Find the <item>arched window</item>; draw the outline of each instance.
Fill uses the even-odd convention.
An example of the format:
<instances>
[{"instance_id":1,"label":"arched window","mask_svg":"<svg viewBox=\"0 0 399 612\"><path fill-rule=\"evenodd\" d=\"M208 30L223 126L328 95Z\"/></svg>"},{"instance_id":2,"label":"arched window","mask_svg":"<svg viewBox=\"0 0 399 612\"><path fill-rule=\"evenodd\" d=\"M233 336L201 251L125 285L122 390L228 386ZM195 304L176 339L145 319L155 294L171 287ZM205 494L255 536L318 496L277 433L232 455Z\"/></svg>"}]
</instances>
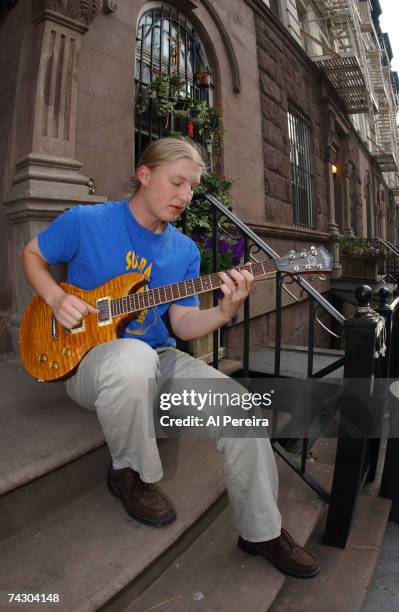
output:
<instances>
[{"instance_id":1,"label":"arched window","mask_svg":"<svg viewBox=\"0 0 399 612\"><path fill-rule=\"evenodd\" d=\"M198 108L198 102L203 102L209 110L213 108L214 91L211 71L204 47L194 27L181 12L171 6L162 4L146 10L139 19L136 41L136 56L135 77L136 89L135 148L136 162L139 158L142 150L152 141L164 136L177 134L188 135L206 146L209 135L203 124L195 123L195 108Z\"/></svg>"}]
</instances>

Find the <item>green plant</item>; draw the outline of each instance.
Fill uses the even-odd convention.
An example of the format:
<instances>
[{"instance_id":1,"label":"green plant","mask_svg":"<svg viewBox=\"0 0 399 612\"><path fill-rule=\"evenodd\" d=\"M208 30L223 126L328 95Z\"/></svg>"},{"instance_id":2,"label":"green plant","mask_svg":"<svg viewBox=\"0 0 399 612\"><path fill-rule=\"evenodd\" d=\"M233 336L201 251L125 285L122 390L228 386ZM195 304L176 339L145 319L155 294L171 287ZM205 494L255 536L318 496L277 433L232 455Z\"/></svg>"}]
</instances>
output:
<instances>
[{"instance_id":1,"label":"green plant","mask_svg":"<svg viewBox=\"0 0 399 612\"><path fill-rule=\"evenodd\" d=\"M371 244L365 239L348 238L342 237L341 240L341 254L350 257L357 257L371 259L385 259L388 255L388 251L383 247Z\"/></svg>"},{"instance_id":2,"label":"green plant","mask_svg":"<svg viewBox=\"0 0 399 612\"><path fill-rule=\"evenodd\" d=\"M169 74L171 75L163 74L157 75L141 92L136 106L137 110L140 114L146 111L149 105L150 101L152 101L159 116L165 117L174 111L175 104L179 97L183 99L186 95L186 82L183 76L176 73Z\"/></svg>"},{"instance_id":3,"label":"green plant","mask_svg":"<svg viewBox=\"0 0 399 612\"><path fill-rule=\"evenodd\" d=\"M192 106L192 95L188 92L180 92L174 106L174 112L177 116L181 116L185 117L188 116L190 107Z\"/></svg>"},{"instance_id":4,"label":"green plant","mask_svg":"<svg viewBox=\"0 0 399 612\"><path fill-rule=\"evenodd\" d=\"M213 223L212 214L208 203L199 197L207 193L214 196L230 210L232 205L232 197L230 191L233 181L226 177L222 177L218 172L214 171L203 175L200 185L195 190L195 195L200 198L194 200L187 212L186 221L186 229L188 234L196 243L201 255L201 273L211 273L213 268ZM240 262L243 252L243 240L236 240L221 234L218 240L218 261L220 269L228 269ZM180 220L178 226L183 226Z\"/></svg>"},{"instance_id":5,"label":"green plant","mask_svg":"<svg viewBox=\"0 0 399 612\"><path fill-rule=\"evenodd\" d=\"M204 125L207 121L209 117L209 108L207 102L203 101L195 101L190 109L190 115L192 119L197 123Z\"/></svg>"}]
</instances>

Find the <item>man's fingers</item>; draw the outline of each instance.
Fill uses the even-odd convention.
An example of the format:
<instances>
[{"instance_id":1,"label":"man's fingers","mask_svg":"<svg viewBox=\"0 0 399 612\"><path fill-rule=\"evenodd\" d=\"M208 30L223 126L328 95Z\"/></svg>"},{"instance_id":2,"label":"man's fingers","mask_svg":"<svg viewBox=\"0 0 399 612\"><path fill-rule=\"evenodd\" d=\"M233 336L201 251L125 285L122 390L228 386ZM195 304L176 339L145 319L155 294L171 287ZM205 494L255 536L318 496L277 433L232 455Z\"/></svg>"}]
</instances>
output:
<instances>
[{"instance_id":1,"label":"man's fingers","mask_svg":"<svg viewBox=\"0 0 399 612\"><path fill-rule=\"evenodd\" d=\"M94 307L91 305L87 303L86 302L86 306L88 307L89 312L90 312L94 314L98 314L100 312L98 308Z\"/></svg>"},{"instance_id":2,"label":"man's fingers","mask_svg":"<svg viewBox=\"0 0 399 612\"><path fill-rule=\"evenodd\" d=\"M96 308L80 299L76 296L69 294L68 293L55 310L55 314L58 321L65 327L70 329L80 324L83 318L90 313L96 314L99 312Z\"/></svg>"}]
</instances>

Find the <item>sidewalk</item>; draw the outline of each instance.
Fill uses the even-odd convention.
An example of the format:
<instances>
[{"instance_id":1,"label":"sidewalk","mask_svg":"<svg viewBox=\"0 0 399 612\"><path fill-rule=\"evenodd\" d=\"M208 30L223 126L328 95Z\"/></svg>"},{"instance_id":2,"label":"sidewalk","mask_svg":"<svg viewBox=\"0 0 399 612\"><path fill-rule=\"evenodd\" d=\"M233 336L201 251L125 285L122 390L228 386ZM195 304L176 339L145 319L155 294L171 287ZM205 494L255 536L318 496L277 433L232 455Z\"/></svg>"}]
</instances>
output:
<instances>
[{"instance_id":1,"label":"sidewalk","mask_svg":"<svg viewBox=\"0 0 399 612\"><path fill-rule=\"evenodd\" d=\"M374 575L373 579L367 593L363 607L361 612L375 612L376 609L380 612L397 612L399 604L399 525L389 521L388 523Z\"/></svg>"}]
</instances>

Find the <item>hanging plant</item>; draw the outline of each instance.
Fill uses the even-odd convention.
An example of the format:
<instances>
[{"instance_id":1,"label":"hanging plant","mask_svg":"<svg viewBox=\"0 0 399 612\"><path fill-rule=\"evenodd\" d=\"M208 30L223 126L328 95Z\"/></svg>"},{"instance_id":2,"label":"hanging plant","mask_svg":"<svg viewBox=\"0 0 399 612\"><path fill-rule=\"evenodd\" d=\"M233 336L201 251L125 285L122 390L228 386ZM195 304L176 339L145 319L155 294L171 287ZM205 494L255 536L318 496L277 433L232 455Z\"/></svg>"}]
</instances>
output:
<instances>
[{"instance_id":1,"label":"hanging plant","mask_svg":"<svg viewBox=\"0 0 399 612\"><path fill-rule=\"evenodd\" d=\"M195 83L198 87L202 88L206 88L210 87L211 81L211 73L209 69L205 67L201 67L195 72L194 79Z\"/></svg>"},{"instance_id":2,"label":"hanging plant","mask_svg":"<svg viewBox=\"0 0 399 612\"><path fill-rule=\"evenodd\" d=\"M187 92L187 93L179 95L175 103L174 108L174 112L177 117L189 117L189 110L192 104L192 99L191 94Z\"/></svg>"},{"instance_id":3,"label":"hanging plant","mask_svg":"<svg viewBox=\"0 0 399 612\"><path fill-rule=\"evenodd\" d=\"M143 89L140 93L138 102L136 106L137 110L140 114L146 111L150 103L152 103L157 114L164 118L174 111L176 102L180 97L184 98L186 95L186 81L181 75L174 73L169 75L163 74L158 74L151 82L148 86Z\"/></svg>"},{"instance_id":4,"label":"hanging plant","mask_svg":"<svg viewBox=\"0 0 399 612\"><path fill-rule=\"evenodd\" d=\"M190 108L190 118L193 124L205 124L208 118L209 114L209 107L205 101L196 101Z\"/></svg>"}]
</instances>

